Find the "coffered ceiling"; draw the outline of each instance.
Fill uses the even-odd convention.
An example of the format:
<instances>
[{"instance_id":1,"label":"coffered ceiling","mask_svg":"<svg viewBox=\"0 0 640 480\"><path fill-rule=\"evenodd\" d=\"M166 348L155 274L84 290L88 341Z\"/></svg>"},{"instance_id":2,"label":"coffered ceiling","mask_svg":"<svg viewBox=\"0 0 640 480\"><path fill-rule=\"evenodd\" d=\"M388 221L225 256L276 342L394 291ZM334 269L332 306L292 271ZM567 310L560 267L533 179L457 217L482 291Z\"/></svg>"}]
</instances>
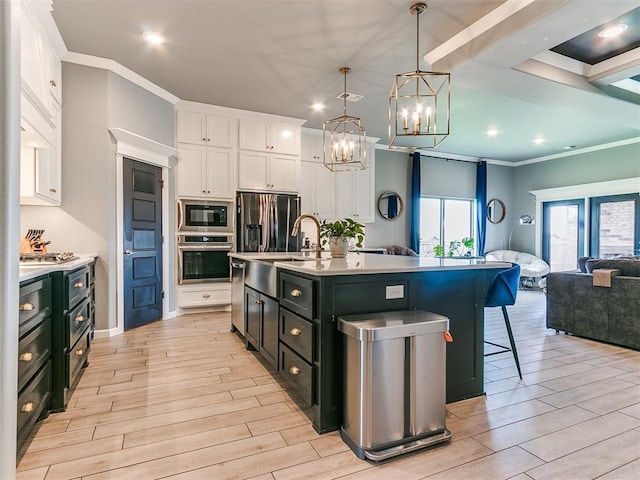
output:
<instances>
[{"instance_id":1,"label":"coffered ceiling","mask_svg":"<svg viewBox=\"0 0 640 480\"><path fill-rule=\"evenodd\" d=\"M387 141L388 97L394 74L416 70L416 21L409 11L409 0L53 0L53 16L69 51L112 59L182 99L306 119L305 126L321 128L323 120L341 115L343 79L337 69L349 65L348 91L364 96L360 101L347 103L348 114L360 117L369 135ZM637 42L640 26L640 0L428 0L428 10L420 18L421 70L451 71L451 134L435 150L445 155L515 162L546 157L615 142L632 142L640 137L640 93L637 87L640 70L640 48L636 45L592 65L570 57L557 46L570 45L573 39L589 52L589 41L580 36L627 15L629 39L616 42ZM147 30L159 31L167 38L163 45L148 45L140 36ZM321 114L310 108L315 101L327 105ZM493 138L485 133L491 128L499 131ZM545 142L534 144L535 138L543 138Z\"/></svg>"}]
</instances>

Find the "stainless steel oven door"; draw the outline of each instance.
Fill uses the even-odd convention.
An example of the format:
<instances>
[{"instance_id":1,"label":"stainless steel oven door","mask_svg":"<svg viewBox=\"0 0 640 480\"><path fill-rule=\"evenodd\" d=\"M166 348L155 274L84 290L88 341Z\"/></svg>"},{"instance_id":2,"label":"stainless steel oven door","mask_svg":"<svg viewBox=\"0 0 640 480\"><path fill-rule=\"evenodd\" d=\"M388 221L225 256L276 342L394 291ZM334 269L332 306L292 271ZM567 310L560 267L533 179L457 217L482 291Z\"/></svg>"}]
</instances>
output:
<instances>
[{"instance_id":1,"label":"stainless steel oven door","mask_svg":"<svg viewBox=\"0 0 640 480\"><path fill-rule=\"evenodd\" d=\"M232 243L200 244L191 244L178 244L178 284L184 284L218 282L230 282L230 259L228 255L232 247Z\"/></svg>"}]
</instances>

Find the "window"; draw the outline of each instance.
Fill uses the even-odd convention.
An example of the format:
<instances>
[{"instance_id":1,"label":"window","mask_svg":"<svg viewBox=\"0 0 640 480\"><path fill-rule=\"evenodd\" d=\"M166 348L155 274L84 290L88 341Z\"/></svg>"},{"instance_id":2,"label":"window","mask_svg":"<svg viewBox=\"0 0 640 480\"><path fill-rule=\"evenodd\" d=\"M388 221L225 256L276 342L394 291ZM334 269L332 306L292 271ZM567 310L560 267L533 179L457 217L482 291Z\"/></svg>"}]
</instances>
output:
<instances>
[{"instance_id":1,"label":"window","mask_svg":"<svg viewBox=\"0 0 640 480\"><path fill-rule=\"evenodd\" d=\"M640 198L638 194L620 195L590 198L591 212L590 210L591 232L590 255L594 257L605 258L614 257L618 255L632 255L640 253Z\"/></svg>"},{"instance_id":2,"label":"window","mask_svg":"<svg viewBox=\"0 0 640 480\"><path fill-rule=\"evenodd\" d=\"M474 205L476 201L467 199L455 199L428 197L422 197L420 203L420 254L432 256L435 245L443 245L446 255L450 242L459 241L466 237L474 237L475 211ZM475 245L471 254L475 255Z\"/></svg>"},{"instance_id":3,"label":"window","mask_svg":"<svg viewBox=\"0 0 640 480\"><path fill-rule=\"evenodd\" d=\"M576 270L577 258L583 255L584 247L584 199L548 202L543 203L543 258L550 266L552 272Z\"/></svg>"}]
</instances>

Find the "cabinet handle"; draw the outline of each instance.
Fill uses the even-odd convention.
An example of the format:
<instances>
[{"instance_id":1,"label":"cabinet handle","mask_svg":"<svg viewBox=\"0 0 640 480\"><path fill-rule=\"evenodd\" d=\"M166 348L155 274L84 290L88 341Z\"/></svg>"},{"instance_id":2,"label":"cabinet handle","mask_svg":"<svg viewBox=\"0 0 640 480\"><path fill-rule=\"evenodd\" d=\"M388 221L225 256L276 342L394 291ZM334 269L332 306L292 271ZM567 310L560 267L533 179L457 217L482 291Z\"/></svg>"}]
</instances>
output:
<instances>
[{"instance_id":1,"label":"cabinet handle","mask_svg":"<svg viewBox=\"0 0 640 480\"><path fill-rule=\"evenodd\" d=\"M74 288L82 288L84 287L84 283L82 282L77 282L73 284Z\"/></svg>"},{"instance_id":2,"label":"cabinet handle","mask_svg":"<svg viewBox=\"0 0 640 480\"><path fill-rule=\"evenodd\" d=\"M298 336L302 333L301 330L295 327L290 330L290 334L294 336Z\"/></svg>"},{"instance_id":3,"label":"cabinet handle","mask_svg":"<svg viewBox=\"0 0 640 480\"><path fill-rule=\"evenodd\" d=\"M73 353L78 356L82 356L84 353L84 348L83 350L82 348L77 350Z\"/></svg>"},{"instance_id":4,"label":"cabinet handle","mask_svg":"<svg viewBox=\"0 0 640 480\"><path fill-rule=\"evenodd\" d=\"M202 190L202 193L206 193L206 190Z\"/></svg>"},{"instance_id":5,"label":"cabinet handle","mask_svg":"<svg viewBox=\"0 0 640 480\"><path fill-rule=\"evenodd\" d=\"M25 303L21 305L20 304L19 310L22 311L30 311L34 309L34 305L31 303Z\"/></svg>"},{"instance_id":6,"label":"cabinet handle","mask_svg":"<svg viewBox=\"0 0 640 480\"><path fill-rule=\"evenodd\" d=\"M55 80L50 80L50 85L53 87L57 87L57 82L56 84Z\"/></svg>"},{"instance_id":7,"label":"cabinet handle","mask_svg":"<svg viewBox=\"0 0 640 480\"><path fill-rule=\"evenodd\" d=\"M301 371L299 367L295 366L291 366L293 367L290 367L289 372L293 375L298 375L300 372Z\"/></svg>"},{"instance_id":8,"label":"cabinet handle","mask_svg":"<svg viewBox=\"0 0 640 480\"><path fill-rule=\"evenodd\" d=\"M34 359L34 354L31 352L25 352L19 356L19 361L25 362L29 362Z\"/></svg>"},{"instance_id":9,"label":"cabinet handle","mask_svg":"<svg viewBox=\"0 0 640 480\"><path fill-rule=\"evenodd\" d=\"M85 317L82 315L78 315L75 319L76 322L81 323L85 320Z\"/></svg>"},{"instance_id":10,"label":"cabinet handle","mask_svg":"<svg viewBox=\"0 0 640 480\"><path fill-rule=\"evenodd\" d=\"M293 289L290 293L291 296L294 297L299 297L303 294L302 293L299 289Z\"/></svg>"},{"instance_id":11,"label":"cabinet handle","mask_svg":"<svg viewBox=\"0 0 640 480\"><path fill-rule=\"evenodd\" d=\"M205 298L210 298L210 294L206 293L202 295L204 299Z\"/></svg>"},{"instance_id":12,"label":"cabinet handle","mask_svg":"<svg viewBox=\"0 0 640 480\"><path fill-rule=\"evenodd\" d=\"M23 413L29 413L33 411L35 407L35 403L30 401L25 403L21 406L20 411Z\"/></svg>"},{"instance_id":13,"label":"cabinet handle","mask_svg":"<svg viewBox=\"0 0 640 480\"><path fill-rule=\"evenodd\" d=\"M57 190L55 188L51 188L48 190L52 193L57 193Z\"/></svg>"},{"instance_id":14,"label":"cabinet handle","mask_svg":"<svg viewBox=\"0 0 640 480\"><path fill-rule=\"evenodd\" d=\"M207 138L207 141L210 142L211 141L210 138Z\"/></svg>"},{"instance_id":15,"label":"cabinet handle","mask_svg":"<svg viewBox=\"0 0 640 480\"><path fill-rule=\"evenodd\" d=\"M204 136L202 139L203 141L207 141L207 140Z\"/></svg>"}]
</instances>

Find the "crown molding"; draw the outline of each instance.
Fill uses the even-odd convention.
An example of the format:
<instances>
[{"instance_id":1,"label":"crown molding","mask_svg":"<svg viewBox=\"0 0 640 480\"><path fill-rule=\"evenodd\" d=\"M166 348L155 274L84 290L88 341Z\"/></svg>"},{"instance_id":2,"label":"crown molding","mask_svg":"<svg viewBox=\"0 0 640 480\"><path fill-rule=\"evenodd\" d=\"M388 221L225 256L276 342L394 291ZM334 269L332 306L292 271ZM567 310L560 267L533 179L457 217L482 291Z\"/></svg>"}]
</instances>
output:
<instances>
[{"instance_id":1,"label":"crown molding","mask_svg":"<svg viewBox=\"0 0 640 480\"><path fill-rule=\"evenodd\" d=\"M174 95L136 73L113 60L105 58L73 52L67 52L62 59L62 61L101 69L108 70L118 75L170 103L174 106L180 99Z\"/></svg>"}]
</instances>

